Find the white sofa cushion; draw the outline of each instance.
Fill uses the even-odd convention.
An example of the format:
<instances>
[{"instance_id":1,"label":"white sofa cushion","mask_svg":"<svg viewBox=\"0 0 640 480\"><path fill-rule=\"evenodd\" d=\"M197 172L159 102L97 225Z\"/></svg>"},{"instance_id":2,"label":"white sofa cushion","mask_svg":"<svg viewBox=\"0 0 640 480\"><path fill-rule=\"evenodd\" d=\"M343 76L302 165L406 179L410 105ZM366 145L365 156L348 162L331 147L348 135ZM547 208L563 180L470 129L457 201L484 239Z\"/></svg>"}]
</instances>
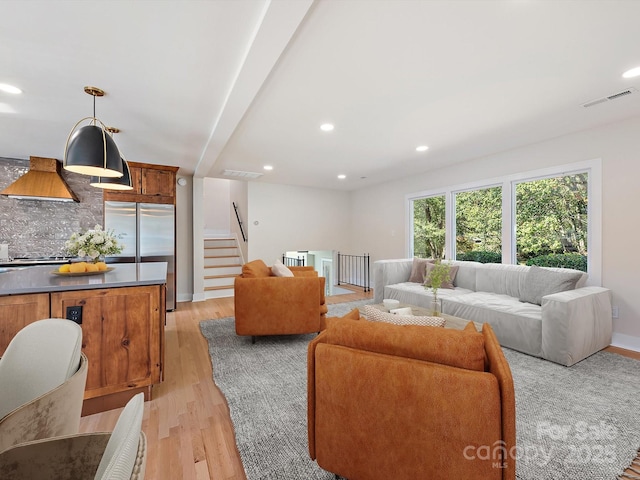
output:
<instances>
[{"instance_id":1,"label":"white sofa cushion","mask_svg":"<svg viewBox=\"0 0 640 480\"><path fill-rule=\"evenodd\" d=\"M451 265L458 267L458 271L454 280L454 286L472 291L476 291L476 268L484 264L471 261L450 261Z\"/></svg>"},{"instance_id":2,"label":"white sofa cushion","mask_svg":"<svg viewBox=\"0 0 640 480\"><path fill-rule=\"evenodd\" d=\"M408 304L426 308L430 308L433 296L430 288L426 288L422 285L410 282L404 282L384 287L384 298L394 299L399 300L401 304ZM462 295L473 292L471 290L460 288L452 289L438 289L438 298L442 299L454 296Z\"/></svg>"},{"instance_id":3,"label":"white sofa cushion","mask_svg":"<svg viewBox=\"0 0 640 480\"><path fill-rule=\"evenodd\" d=\"M582 272L572 270L560 271L553 271L548 269L535 266L531 266L526 275L524 286L519 297L520 301L541 305L543 296L575 289L577 282L582 278Z\"/></svg>"},{"instance_id":4,"label":"white sofa cushion","mask_svg":"<svg viewBox=\"0 0 640 480\"><path fill-rule=\"evenodd\" d=\"M520 294L524 286L526 275L530 267L519 265L491 264L485 264L478 267L476 271L476 291L491 292L504 295L508 295L516 299L520 298Z\"/></svg>"},{"instance_id":5,"label":"white sofa cushion","mask_svg":"<svg viewBox=\"0 0 640 480\"><path fill-rule=\"evenodd\" d=\"M502 346L512 348L536 356L542 356L542 306L521 302L516 298L506 295L479 291L460 296L451 296L443 299L443 312L460 318L469 319L479 323L490 323Z\"/></svg>"}]
</instances>

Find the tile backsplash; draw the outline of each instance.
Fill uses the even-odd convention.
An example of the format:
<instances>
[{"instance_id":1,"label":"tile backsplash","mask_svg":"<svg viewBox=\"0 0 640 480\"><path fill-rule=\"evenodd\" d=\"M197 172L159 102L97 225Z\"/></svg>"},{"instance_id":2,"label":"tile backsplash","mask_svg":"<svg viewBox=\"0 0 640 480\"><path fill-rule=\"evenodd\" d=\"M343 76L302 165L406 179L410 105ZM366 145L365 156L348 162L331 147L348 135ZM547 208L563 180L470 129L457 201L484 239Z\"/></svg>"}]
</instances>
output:
<instances>
[{"instance_id":1,"label":"tile backsplash","mask_svg":"<svg viewBox=\"0 0 640 480\"><path fill-rule=\"evenodd\" d=\"M37 200L22 200L0 196L0 244L8 244L9 257L64 255L64 243L72 233L88 229L103 223L103 213L102 190L89 185L89 177L62 170L62 176L80 200L80 203ZM0 192L29 170L29 160L4 158L0 157Z\"/></svg>"}]
</instances>

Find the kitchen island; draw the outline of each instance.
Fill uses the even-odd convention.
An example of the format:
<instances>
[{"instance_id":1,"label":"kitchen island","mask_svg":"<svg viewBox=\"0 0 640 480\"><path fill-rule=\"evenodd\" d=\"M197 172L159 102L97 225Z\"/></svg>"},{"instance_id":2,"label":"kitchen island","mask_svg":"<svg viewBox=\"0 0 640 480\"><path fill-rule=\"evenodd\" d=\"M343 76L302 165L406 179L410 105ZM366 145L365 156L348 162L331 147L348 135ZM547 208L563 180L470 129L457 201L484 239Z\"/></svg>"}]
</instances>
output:
<instances>
[{"instance_id":1,"label":"kitchen island","mask_svg":"<svg viewBox=\"0 0 640 480\"><path fill-rule=\"evenodd\" d=\"M66 276L53 274L57 266L40 266L9 270L0 274L0 356L4 352L10 340L24 326L37 320L51 317L72 319L81 325L83 332L82 350L89 360L89 366L83 411L85 415L122 406L136 393L143 392L147 400L151 398L152 386L162 381L164 354L165 296L167 264L163 262L108 265L114 270L94 275Z\"/></svg>"}]
</instances>

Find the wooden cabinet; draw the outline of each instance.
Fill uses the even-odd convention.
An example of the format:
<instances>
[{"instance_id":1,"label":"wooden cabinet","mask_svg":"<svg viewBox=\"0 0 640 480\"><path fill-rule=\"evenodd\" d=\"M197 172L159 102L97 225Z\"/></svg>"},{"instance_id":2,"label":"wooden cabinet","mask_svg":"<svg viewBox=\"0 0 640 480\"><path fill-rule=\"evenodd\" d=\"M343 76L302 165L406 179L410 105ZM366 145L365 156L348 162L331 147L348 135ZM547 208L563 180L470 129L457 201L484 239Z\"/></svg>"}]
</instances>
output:
<instances>
[{"instance_id":1,"label":"wooden cabinet","mask_svg":"<svg viewBox=\"0 0 640 480\"><path fill-rule=\"evenodd\" d=\"M154 196L175 197L175 172L171 172L163 170L145 168L141 170L141 193L146 196L150 195Z\"/></svg>"},{"instance_id":2,"label":"wooden cabinet","mask_svg":"<svg viewBox=\"0 0 640 480\"><path fill-rule=\"evenodd\" d=\"M132 162L128 162L132 182L133 190L125 191L111 190L105 189L103 196L105 201L113 200L118 201L138 202L145 203L154 203L175 204L175 192L176 174L178 167L154 165L150 164Z\"/></svg>"},{"instance_id":3,"label":"wooden cabinet","mask_svg":"<svg viewBox=\"0 0 640 480\"><path fill-rule=\"evenodd\" d=\"M11 340L16 334L20 330L30 323L50 317L49 293L37 294L11 295L0 297L0 356L2 356Z\"/></svg>"},{"instance_id":4,"label":"wooden cabinet","mask_svg":"<svg viewBox=\"0 0 640 480\"><path fill-rule=\"evenodd\" d=\"M83 351L89 360L89 367L85 392L85 400L147 387L149 394L151 385L161 383L162 375L165 313L164 304L164 285L83 290L51 293L51 316L64 318L68 306L82 306Z\"/></svg>"}]
</instances>

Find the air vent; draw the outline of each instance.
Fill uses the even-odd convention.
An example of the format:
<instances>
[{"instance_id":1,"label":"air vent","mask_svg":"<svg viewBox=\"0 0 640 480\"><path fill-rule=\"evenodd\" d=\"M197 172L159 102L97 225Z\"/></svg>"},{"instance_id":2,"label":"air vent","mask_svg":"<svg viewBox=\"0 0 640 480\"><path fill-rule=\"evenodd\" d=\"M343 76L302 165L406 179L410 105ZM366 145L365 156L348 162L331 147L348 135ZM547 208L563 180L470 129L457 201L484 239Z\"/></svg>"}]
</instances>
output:
<instances>
[{"instance_id":1,"label":"air vent","mask_svg":"<svg viewBox=\"0 0 640 480\"><path fill-rule=\"evenodd\" d=\"M584 108L590 107L606 102L620 98L637 92L637 88L631 87L627 89L608 96L596 99L582 104Z\"/></svg>"},{"instance_id":2,"label":"air vent","mask_svg":"<svg viewBox=\"0 0 640 480\"><path fill-rule=\"evenodd\" d=\"M264 174L261 173L251 172L232 170L225 169L223 172L223 175L229 177L234 177L248 179L253 179L258 178Z\"/></svg>"}]
</instances>

